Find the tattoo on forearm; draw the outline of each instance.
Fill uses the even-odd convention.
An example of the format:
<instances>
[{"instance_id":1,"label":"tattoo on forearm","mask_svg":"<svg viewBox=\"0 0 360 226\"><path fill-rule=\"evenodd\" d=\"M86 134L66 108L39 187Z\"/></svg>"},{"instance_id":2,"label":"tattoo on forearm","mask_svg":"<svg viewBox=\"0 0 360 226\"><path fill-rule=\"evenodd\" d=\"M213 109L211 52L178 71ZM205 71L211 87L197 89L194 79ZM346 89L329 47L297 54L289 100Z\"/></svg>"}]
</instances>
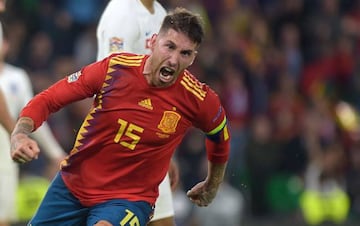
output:
<instances>
[{"instance_id":1,"label":"tattoo on forearm","mask_svg":"<svg viewBox=\"0 0 360 226\"><path fill-rule=\"evenodd\" d=\"M23 117L25 118L20 118L15 127L14 132L13 130L13 135L20 133L22 133L27 134L27 135L31 133L34 127L34 123L32 119L31 118L27 118Z\"/></svg>"}]
</instances>

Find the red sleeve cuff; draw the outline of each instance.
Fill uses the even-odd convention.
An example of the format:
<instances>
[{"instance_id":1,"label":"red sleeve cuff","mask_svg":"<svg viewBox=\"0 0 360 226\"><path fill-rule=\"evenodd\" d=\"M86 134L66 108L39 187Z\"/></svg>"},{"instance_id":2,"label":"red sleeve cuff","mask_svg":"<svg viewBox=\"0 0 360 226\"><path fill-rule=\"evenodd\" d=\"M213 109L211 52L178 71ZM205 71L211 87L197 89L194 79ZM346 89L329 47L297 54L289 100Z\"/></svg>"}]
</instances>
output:
<instances>
[{"instance_id":1,"label":"red sleeve cuff","mask_svg":"<svg viewBox=\"0 0 360 226\"><path fill-rule=\"evenodd\" d=\"M229 140L218 143L214 142L209 139L206 139L206 143L207 157L210 162L215 163L222 164L227 162L229 157L229 153L230 147Z\"/></svg>"}]
</instances>

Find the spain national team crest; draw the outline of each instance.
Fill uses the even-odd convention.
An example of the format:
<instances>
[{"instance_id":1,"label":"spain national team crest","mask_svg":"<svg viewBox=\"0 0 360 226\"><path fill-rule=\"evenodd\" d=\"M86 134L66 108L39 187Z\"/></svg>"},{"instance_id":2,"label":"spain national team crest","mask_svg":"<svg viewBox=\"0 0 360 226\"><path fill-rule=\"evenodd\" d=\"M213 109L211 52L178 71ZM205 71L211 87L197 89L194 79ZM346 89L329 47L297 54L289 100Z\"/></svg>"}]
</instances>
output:
<instances>
[{"instance_id":1,"label":"spain national team crest","mask_svg":"<svg viewBox=\"0 0 360 226\"><path fill-rule=\"evenodd\" d=\"M175 133L177 125L181 117L179 114L173 111L165 111L159 124L158 127L162 132L167 133Z\"/></svg>"}]
</instances>

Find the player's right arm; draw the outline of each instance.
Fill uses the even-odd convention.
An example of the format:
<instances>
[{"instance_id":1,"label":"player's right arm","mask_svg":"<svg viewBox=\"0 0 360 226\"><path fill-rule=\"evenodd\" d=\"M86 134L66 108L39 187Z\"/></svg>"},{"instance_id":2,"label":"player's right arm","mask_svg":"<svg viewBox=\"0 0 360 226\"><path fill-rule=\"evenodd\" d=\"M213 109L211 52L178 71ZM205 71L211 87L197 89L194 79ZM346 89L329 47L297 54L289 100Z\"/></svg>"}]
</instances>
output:
<instances>
[{"instance_id":1,"label":"player's right arm","mask_svg":"<svg viewBox=\"0 0 360 226\"><path fill-rule=\"evenodd\" d=\"M41 147L44 152L49 159L57 164L61 162L65 158L67 154L60 145L57 141L53 134L49 125L45 121L33 134L32 132L32 137L36 140ZM32 85L28 74L23 70L19 70L19 74L21 73L22 76L19 76L19 83L21 83L22 90L21 91L22 95L19 98L19 107L17 110L18 114L21 110L20 106L25 106L34 96ZM15 126L15 121L14 124Z\"/></svg>"},{"instance_id":2,"label":"player's right arm","mask_svg":"<svg viewBox=\"0 0 360 226\"><path fill-rule=\"evenodd\" d=\"M11 135L11 158L16 162L20 163L24 163L38 158L38 153L39 155L40 150L37 144L34 140L29 137L29 134L33 131L34 127L34 122L31 118L25 117L20 117L17 122L15 127Z\"/></svg>"},{"instance_id":3,"label":"player's right arm","mask_svg":"<svg viewBox=\"0 0 360 226\"><path fill-rule=\"evenodd\" d=\"M105 78L109 59L86 66L82 70L72 74L59 81L47 89L36 95L22 110L19 118L11 135L11 156L14 161L21 163L27 162L37 158L39 153L39 148L36 142L28 136L34 131L45 121L46 121L49 115L59 110L63 107L72 102L94 96L96 94L100 91Z\"/></svg>"}]
</instances>

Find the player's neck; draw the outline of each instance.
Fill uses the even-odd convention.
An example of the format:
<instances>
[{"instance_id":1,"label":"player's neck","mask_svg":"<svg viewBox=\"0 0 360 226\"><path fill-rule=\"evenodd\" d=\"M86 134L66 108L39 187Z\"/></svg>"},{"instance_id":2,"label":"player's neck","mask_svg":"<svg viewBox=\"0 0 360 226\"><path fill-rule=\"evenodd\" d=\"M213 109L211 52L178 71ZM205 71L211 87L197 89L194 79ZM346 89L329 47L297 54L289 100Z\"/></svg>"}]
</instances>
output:
<instances>
[{"instance_id":1,"label":"player's neck","mask_svg":"<svg viewBox=\"0 0 360 226\"><path fill-rule=\"evenodd\" d=\"M140 0L145 7L145 9L146 7L148 11L153 14L154 12L154 1L156 0Z\"/></svg>"}]
</instances>

